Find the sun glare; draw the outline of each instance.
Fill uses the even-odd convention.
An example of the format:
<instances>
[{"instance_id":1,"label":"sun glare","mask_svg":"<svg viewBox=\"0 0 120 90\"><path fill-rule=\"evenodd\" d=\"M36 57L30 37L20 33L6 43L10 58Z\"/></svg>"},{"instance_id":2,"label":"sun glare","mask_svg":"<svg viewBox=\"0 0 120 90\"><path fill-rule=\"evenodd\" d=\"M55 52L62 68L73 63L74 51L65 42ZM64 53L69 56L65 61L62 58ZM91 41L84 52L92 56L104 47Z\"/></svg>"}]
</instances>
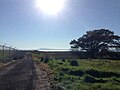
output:
<instances>
[{"instance_id":1,"label":"sun glare","mask_svg":"<svg viewBox=\"0 0 120 90\"><path fill-rule=\"evenodd\" d=\"M61 11L64 9L65 0L36 0L36 5L39 9L40 7L40 10L49 15L56 15Z\"/></svg>"}]
</instances>

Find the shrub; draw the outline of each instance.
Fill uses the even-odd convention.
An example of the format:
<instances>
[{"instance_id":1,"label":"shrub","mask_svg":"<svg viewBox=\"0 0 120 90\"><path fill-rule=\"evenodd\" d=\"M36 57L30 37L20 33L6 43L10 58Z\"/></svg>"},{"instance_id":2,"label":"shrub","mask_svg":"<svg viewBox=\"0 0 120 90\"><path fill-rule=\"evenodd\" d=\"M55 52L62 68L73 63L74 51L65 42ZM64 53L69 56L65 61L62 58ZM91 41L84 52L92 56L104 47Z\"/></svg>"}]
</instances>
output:
<instances>
[{"instance_id":1,"label":"shrub","mask_svg":"<svg viewBox=\"0 0 120 90\"><path fill-rule=\"evenodd\" d=\"M84 74L84 72L80 70L75 70L77 71L70 70L68 74L76 76L83 76Z\"/></svg>"},{"instance_id":2,"label":"shrub","mask_svg":"<svg viewBox=\"0 0 120 90\"><path fill-rule=\"evenodd\" d=\"M78 62L76 60L72 60L70 63L71 66L79 66Z\"/></svg>"},{"instance_id":3,"label":"shrub","mask_svg":"<svg viewBox=\"0 0 120 90\"><path fill-rule=\"evenodd\" d=\"M62 59L63 62L65 62L65 59Z\"/></svg>"},{"instance_id":4,"label":"shrub","mask_svg":"<svg viewBox=\"0 0 120 90\"><path fill-rule=\"evenodd\" d=\"M108 72L100 71L92 69L88 70L87 69L86 73L92 76L99 78L107 78L115 76L116 77L120 77L120 74L112 72Z\"/></svg>"},{"instance_id":5,"label":"shrub","mask_svg":"<svg viewBox=\"0 0 120 90\"><path fill-rule=\"evenodd\" d=\"M62 65L64 63L60 62L58 64Z\"/></svg>"},{"instance_id":6,"label":"shrub","mask_svg":"<svg viewBox=\"0 0 120 90\"><path fill-rule=\"evenodd\" d=\"M86 75L88 76L85 76L84 81L88 83L95 83L96 81L96 79L94 77L90 76Z\"/></svg>"},{"instance_id":7,"label":"shrub","mask_svg":"<svg viewBox=\"0 0 120 90\"><path fill-rule=\"evenodd\" d=\"M49 58L47 56L46 58L45 56L44 63L48 63L49 62Z\"/></svg>"},{"instance_id":8,"label":"shrub","mask_svg":"<svg viewBox=\"0 0 120 90\"><path fill-rule=\"evenodd\" d=\"M41 62L45 61L44 60L43 56L41 59Z\"/></svg>"},{"instance_id":9,"label":"shrub","mask_svg":"<svg viewBox=\"0 0 120 90\"><path fill-rule=\"evenodd\" d=\"M98 79L93 78L95 77L90 76L86 75L88 76L85 76L84 81L88 83L106 83L107 81L108 80Z\"/></svg>"}]
</instances>

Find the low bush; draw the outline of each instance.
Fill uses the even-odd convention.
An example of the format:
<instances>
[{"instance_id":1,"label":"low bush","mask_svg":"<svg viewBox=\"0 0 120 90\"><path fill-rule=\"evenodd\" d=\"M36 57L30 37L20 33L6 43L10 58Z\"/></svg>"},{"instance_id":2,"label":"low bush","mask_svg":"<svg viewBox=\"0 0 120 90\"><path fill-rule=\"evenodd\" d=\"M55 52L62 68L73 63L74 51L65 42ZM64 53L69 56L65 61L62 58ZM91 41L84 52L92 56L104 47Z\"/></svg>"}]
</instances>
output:
<instances>
[{"instance_id":1,"label":"low bush","mask_svg":"<svg viewBox=\"0 0 120 90\"><path fill-rule=\"evenodd\" d=\"M62 59L63 62L65 62L65 59Z\"/></svg>"},{"instance_id":2,"label":"low bush","mask_svg":"<svg viewBox=\"0 0 120 90\"><path fill-rule=\"evenodd\" d=\"M86 75L88 76L85 76L84 81L88 83L106 83L107 81L108 80L98 79L93 78L95 77L90 76Z\"/></svg>"},{"instance_id":3,"label":"low bush","mask_svg":"<svg viewBox=\"0 0 120 90\"><path fill-rule=\"evenodd\" d=\"M49 58L47 57L45 57L43 62L46 63L50 62L49 61Z\"/></svg>"},{"instance_id":4,"label":"low bush","mask_svg":"<svg viewBox=\"0 0 120 90\"><path fill-rule=\"evenodd\" d=\"M68 74L76 76L83 76L84 74L84 72L80 70L77 70L73 71L75 70L70 70L68 73Z\"/></svg>"},{"instance_id":5,"label":"low bush","mask_svg":"<svg viewBox=\"0 0 120 90\"><path fill-rule=\"evenodd\" d=\"M108 72L93 70L95 69L89 69L91 70L87 70L86 73L92 76L99 78L107 78L115 76L116 77L120 77L120 74L112 72Z\"/></svg>"},{"instance_id":6,"label":"low bush","mask_svg":"<svg viewBox=\"0 0 120 90\"><path fill-rule=\"evenodd\" d=\"M45 61L44 60L43 56L41 59L41 62Z\"/></svg>"},{"instance_id":7,"label":"low bush","mask_svg":"<svg viewBox=\"0 0 120 90\"><path fill-rule=\"evenodd\" d=\"M70 63L71 66L79 66L78 62L76 61L78 60L72 60Z\"/></svg>"}]
</instances>

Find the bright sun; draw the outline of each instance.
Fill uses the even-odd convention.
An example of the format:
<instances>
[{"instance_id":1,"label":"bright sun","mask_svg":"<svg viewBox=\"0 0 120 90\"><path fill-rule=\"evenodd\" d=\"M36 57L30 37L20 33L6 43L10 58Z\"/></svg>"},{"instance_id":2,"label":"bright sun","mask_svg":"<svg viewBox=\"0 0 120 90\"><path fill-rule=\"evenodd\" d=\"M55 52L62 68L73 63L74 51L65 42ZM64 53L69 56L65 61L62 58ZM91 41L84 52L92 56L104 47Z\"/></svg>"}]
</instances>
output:
<instances>
[{"instance_id":1,"label":"bright sun","mask_svg":"<svg viewBox=\"0 0 120 90\"><path fill-rule=\"evenodd\" d=\"M49 15L56 15L61 11L64 9L65 0L36 0L36 5L39 9L40 7L40 11L41 10L45 13Z\"/></svg>"}]
</instances>

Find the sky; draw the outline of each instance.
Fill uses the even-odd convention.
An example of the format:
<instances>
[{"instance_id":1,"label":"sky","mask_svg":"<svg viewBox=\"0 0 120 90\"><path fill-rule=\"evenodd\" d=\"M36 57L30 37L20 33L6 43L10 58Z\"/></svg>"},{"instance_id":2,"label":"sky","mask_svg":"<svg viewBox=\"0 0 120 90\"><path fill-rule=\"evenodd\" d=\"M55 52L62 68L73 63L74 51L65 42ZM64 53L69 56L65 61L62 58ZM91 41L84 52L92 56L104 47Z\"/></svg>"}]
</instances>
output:
<instances>
[{"instance_id":1,"label":"sky","mask_svg":"<svg viewBox=\"0 0 120 90\"><path fill-rule=\"evenodd\" d=\"M44 13L37 7L36 6L35 0L0 0L0 44L2 43L6 43L9 45L13 45L13 47L16 47L20 49L36 49L43 48L64 49L69 49L70 47L70 41L74 39L77 39L87 32L86 31L104 28L107 29L114 31L115 34L120 35L120 0L65 0L65 6L56 16L48 15Z\"/></svg>"}]
</instances>

